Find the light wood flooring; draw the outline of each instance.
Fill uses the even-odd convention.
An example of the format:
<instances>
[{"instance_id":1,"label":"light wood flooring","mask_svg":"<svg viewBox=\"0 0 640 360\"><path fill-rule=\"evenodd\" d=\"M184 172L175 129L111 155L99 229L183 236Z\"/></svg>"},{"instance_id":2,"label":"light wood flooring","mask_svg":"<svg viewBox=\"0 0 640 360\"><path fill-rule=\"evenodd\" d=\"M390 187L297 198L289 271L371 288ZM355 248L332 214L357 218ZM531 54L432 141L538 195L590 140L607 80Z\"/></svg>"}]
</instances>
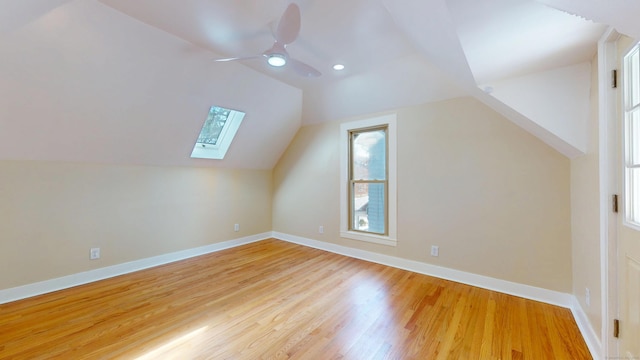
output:
<instances>
[{"instance_id":1,"label":"light wood flooring","mask_svg":"<svg viewBox=\"0 0 640 360\"><path fill-rule=\"evenodd\" d=\"M259 242L0 306L0 359L350 359L592 359L568 308L562 308L275 240Z\"/></svg>"}]
</instances>

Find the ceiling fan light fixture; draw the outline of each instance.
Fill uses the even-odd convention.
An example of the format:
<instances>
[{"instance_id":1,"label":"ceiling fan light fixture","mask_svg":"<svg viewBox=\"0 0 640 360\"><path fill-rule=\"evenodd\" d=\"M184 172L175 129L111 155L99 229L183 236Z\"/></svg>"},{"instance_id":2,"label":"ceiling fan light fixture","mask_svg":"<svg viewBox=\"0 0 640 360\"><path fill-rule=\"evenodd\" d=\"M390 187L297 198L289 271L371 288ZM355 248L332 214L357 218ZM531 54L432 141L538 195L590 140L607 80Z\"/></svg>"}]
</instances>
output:
<instances>
[{"instance_id":1,"label":"ceiling fan light fixture","mask_svg":"<svg viewBox=\"0 0 640 360\"><path fill-rule=\"evenodd\" d=\"M237 57L215 60L220 62L238 60L246 60L259 58L263 61L266 58L268 64L273 67L282 67L286 65L290 65L291 70L301 76L308 77L317 77L322 75L318 70L303 62L289 56L286 47L295 41L299 35L300 27L300 10L297 4L290 3L278 22L277 28L272 33L274 40L273 45L268 49L259 55L247 57Z\"/></svg>"},{"instance_id":2,"label":"ceiling fan light fixture","mask_svg":"<svg viewBox=\"0 0 640 360\"><path fill-rule=\"evenodd\" d=\"M280 67L285 65L286 63L286 59L284 55L275 53L269 55L267 61L269 65L276 67Z\"/></svg>"},{"instance_id":3,"label":"ceiling fan light fixture","mask_svg":"<svg viewBox=\"0 0 640 360\"><path fill-rule=\"evenodd\" d=\"M344 68L346 67L342 64L335 64L333 67L334 70L339 71L346 69Z\"/></svg>"}]
</instances>

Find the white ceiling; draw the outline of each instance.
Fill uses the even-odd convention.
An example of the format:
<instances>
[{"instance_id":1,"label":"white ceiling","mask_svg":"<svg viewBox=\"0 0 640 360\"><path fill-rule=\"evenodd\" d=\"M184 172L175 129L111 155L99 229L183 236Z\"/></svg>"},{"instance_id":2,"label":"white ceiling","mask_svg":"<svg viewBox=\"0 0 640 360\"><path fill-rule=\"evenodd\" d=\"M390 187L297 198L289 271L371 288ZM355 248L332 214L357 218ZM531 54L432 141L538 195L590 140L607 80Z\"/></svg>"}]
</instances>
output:
<instances>
[{"instance_id":1,"label":"white ceiling","mask_svg":"<svg viewBox=\"0 0 640 360\"><path fill-rule=\"evenodd\" d=\"M634 36L640 32L636 20L640 9L629 1L511 0L298 0L303 20L299 38L287 48L290 55L322 71L321 78L303 78L287 68L273 69L261 59L236 62L214 62L216 58L261 54L273 44L272 32L289 0L45 0L0 0L0 75L6 80L0 86L0 140L0 158L142 163L149 164L272 168L300 124L320 122L468 95L477 96L478 86L590 61L596 52L596 44L607 23ZM215 104L248 111L244 124L225 162L198 162L187 157L210 104ZM347 68L340 73L331 69L333 63L343 63ZM42 111L47 111L52 120L43 124ZM26 139L33 141L33 147L24 147Z\"/></svg>"},{"instance_id":2,"label":"white ceiling","mask_svg":"<svg viewBox=\"0 0 640 360\"><path fill-rule=\"evenodd\" d=\"M541 3L548 5L553 8L573 14L579 17L593 21L602 24L607 24L612 26L619 32L633 38L640 39L640 21L637 20L640 13L640 2L635 0L537 0Z\"/></svg>"},{"instance_id":3,"label":"white ceiling","mask_svg":"<svg viewBox=\"0 0 640 360\"><path fill-rule=\"evenodd\" d=\"M596 42L605 28L601 26L530 0L404 0L350 0L300 0L302 23L300 37L287 48L292 56L315 67L324 74L319 78L304 78L287 69L273 69L262 59L242 61L245 65L313 94L312 101L304 101L303 116L305 123L328 120L357 114L464 95L464 91L449 77L443 75L438 65L460 63L452 72L467 85L471 83L483 84L510 77L546 70L590 60L596 50ZM139 20L189 41L222 57L259 55L273 43L272 31L290 0L263 1L205 0L101 0L102 2ZM342 73L331 69L334 63L343 63L347 68ZM349 105L345 98L357 97L356 104Z\"/></svg>"},{"instance_id":4,"label":"white ceiling","mask_svg":"<svg viewBox=\"0 0 640 360\"><path fill-rule=\"evenodd\" d=\"M604 31L603 27L578 17L569 15L536 2L507 0L478 1L460 0L450 0L448 2L461 43L477 83L484 84L516 76L520 76L579 63L590 59L595 53L595 43Z\"/></svg>"}]
</instances>

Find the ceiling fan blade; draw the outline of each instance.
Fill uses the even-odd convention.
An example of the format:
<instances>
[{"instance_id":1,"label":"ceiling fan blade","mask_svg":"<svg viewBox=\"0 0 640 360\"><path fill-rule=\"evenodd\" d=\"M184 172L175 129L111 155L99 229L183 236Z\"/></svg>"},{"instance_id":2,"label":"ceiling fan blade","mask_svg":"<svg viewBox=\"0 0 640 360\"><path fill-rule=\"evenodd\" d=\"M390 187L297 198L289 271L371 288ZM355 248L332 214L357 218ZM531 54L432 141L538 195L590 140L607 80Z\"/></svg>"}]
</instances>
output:
<instances>
[{"instance_id":1,"label":"ceiling fan blade","mask_svg":"<svg viewBox=\"0 0 640 360\"><path fill-rule=\"evenodd\" d=\"M255 59L263 57L262 55L257 55L259 56L240 57L233 57L229 58L215 59L216 62L225 62L241 60L248 60Z\"/></svg>"},{"instance_id":2,"label":"ceiling fan blade","mask_svg":"<svg viewBox=\"0 0 640 360\"><path fill-rule=\"evenodd\" d=\"M294 71L296 71L299 75L307 77L317 77L322 76L320 72L311 66L295 59L289 58L288 63Z\"/></svg>"},{"instance_id":3,"label":"ceiling fan blade","mask_svg":"<svg viewBox=\"0 0 640 360\"><path fill-rule=\"evenodd\" d=\"M281 17L278 24L275 34L275 38L277 42L284 44L289 44L293 42L298 36L300 29L300 16L300 10L297 4L291 3L287 8Z\"/></svg>"}]
</instances>

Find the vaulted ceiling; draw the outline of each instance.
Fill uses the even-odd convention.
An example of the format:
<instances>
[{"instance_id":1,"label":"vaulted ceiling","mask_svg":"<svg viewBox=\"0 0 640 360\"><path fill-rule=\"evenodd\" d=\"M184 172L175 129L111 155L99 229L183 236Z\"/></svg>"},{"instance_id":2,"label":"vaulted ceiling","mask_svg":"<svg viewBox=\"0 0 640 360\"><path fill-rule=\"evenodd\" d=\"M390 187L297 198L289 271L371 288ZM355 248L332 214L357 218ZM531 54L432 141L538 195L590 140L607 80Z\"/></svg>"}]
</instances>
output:
<instances>
[{"instance_id":1,"label":"vaulted ceiling","mask_svg":"<svg viewBox=\"0 0 640 360\"><path fill-rule=\"evenodd\" d=\"M585 151L590 79L589 63L595 54L597 42L608 24L631 36L640 37L640 28L635 20L640 13L638 6L627 1L515 0L297 0L302 15L300 35L287 49L291 56L320 70L322 77L301 77L289 67L273 68L260 59L216 63L218 58L259 55L273 44L273 31L290 0L261 1L255 0L0 0L0 159L20 159L187 166L215 166L272 169L300 125L384 111L400 107L464 96L474 96L571 158ZM245 111L247 116L224 161L190 159L189 155L209 108L212 104ZM345 64L345 71L332 70L334 63Z\"/></svg>"}]
</instances>

